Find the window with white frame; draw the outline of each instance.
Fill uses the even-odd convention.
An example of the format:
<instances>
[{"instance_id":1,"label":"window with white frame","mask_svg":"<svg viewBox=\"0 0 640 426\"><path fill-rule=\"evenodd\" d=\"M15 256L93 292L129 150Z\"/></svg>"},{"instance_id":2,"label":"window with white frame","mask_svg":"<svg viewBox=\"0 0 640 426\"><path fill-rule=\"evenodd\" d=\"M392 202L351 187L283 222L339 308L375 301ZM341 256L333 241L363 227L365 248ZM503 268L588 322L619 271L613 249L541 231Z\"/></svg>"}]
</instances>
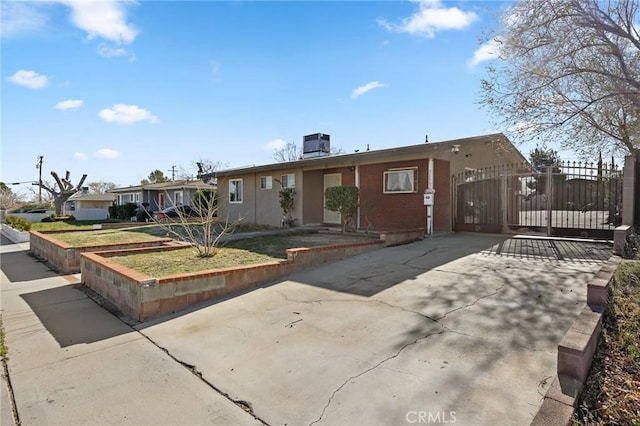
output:
<instances>
[{"instance_id":1,"label":"window with white frame","mask_svg":"<svg viewBox=\"0 0 640 426\"><path fill-rule=\"evenodd\" d=\"M384 172L384 193L413 193L417 192L417 168L410 169L405 169L391 170Z\"/></svg>"},{"instance_id":2,"label":"window with white frame","mask_svg":"<svg viewBox=\"0 0 640 426\"><path fill-rule=\"evenodd\" d=\"M261 177L260 178L260 189L269 190L267 189L272 189L272 176L263 176Z\"/></svg>"},{"instance_id":3,"label":"window with white frame","mask_svg":"<svg viewBox=\"0 0 640 426\"><path fill-rule=\"evenodd\" d=\"M136 203L140 203L141 195L140 193L135 193L134 196L134 202Z\"/></svg>"},{"instance_id":4,"label":"window with white frame","mask_svg":"<svg viewBox=\"0 0 640 426\"><path fill-rule=\"evenodd\" d=\"M184 198L183 193L183 191L175 191L174 194L174 203L176 206L183 205Z\"/></svg>"},{"instance_id":5,"label":"window with white frame","mask_svg":"<svg viewBox=\"0 0 640 426\"><path fill-rule=\"evenodd\" d=\"M243 199L243 183L242 179L231 179L229 182L229 203L242 203Z\"/></svg>"},{"instance_id":6,"label":"window with white frame","mask_svg":"<svg viewBox=\"0 0 640 426\"><path fill-rule=\"evenodd\" d=\"M295 188L295 174L286 174L281 176L281 183L283 188Z\"/></svg>"}]
</instances>

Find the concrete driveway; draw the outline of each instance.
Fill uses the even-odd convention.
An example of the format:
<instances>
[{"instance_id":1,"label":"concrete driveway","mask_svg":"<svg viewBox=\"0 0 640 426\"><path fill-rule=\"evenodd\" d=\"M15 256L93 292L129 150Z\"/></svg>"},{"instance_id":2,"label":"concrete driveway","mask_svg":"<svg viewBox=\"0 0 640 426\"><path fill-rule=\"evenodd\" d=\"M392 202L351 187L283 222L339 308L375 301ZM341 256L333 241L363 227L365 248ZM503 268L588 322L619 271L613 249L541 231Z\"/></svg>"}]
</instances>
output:
<instances>
[{"instance_id":1,"label":"concrete driveway","mask_svg":"<svg viewBox=\"0 0 640 426\"><path fill-rule=\"evenodd\" d=\"M586 301L586 284L610 254L610 248L584 243L569 244L570 249L554 247L555 243L533 240L508 240L503 236L459 234L428 239L400 247L382 249L291 276L287 280L172 316L138 325L137 329L174 358L199 374L209 385L247 409L248 414L269 425L393 425L431 423L454 423L463 425L530 424L556 371L556 346ZM561 252L572 251L572 256L561 256Z\"/></svg>"}]
</instances>

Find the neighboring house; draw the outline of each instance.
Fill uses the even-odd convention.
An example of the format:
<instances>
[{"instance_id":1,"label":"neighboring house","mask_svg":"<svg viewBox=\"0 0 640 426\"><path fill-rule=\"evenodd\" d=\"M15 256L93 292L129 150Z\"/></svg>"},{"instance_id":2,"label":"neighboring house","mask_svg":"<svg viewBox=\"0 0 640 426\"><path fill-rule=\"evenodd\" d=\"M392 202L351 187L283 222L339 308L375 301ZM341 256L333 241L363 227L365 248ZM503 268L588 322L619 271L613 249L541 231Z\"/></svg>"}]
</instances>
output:
<instances>
[{"instance_id":1,"label":"neighboring house","mask_svg":"<svg viewBox=\"0 0 640 426\"><path fill-rule=\"evenodd\" d=\"M115 205L122 205L128 203L134 203L141 206L144 202L147 211L154 212L176 205L191 205L191 199L194 193L200 189L210 189L214 188L211 184L198 180L177 180L167 182L146 184L113 189L107 192L116 196Z\"/></svg>"},{"instance_id":2,"label":"neighboring house","mask_svg":"<svg viewBox=\"0 0 640 426\"><path fill-rule=\"evenodd\" d=\"M425 227L427 222L427 210L424 204L425 189L434 188L433 227L435 231L451 231L451 177L453 173L501 164L527 161L503 134L495 134L436 143L430 143L379 150L371 150L349 154L319 156L288 162L234 169L199 175L200 179L216 181L219 189L219 206L218 217L233 221L238 220L267 225L280 226L284 217L279 202L280 188L295 188L294 218L299 225L340 223L340 215L325 209L324 191L327 187L343 185L354 185L360 188L360 206L355 223L358 228L410 228Z\"/></svg>"},{"instance_id":3,"label":"neighboring house","mask_svg":"<svg viewBox=\"0 0 640 426\"><path fill-rule=\"evenodd\" d=\"M109 218L109 208L113 203L116 197L112 194L90 194L85 191L81 191L71 196L65 203L65 212L74 216L78 220L101 220Z\"/></svg>"}]
</instances>

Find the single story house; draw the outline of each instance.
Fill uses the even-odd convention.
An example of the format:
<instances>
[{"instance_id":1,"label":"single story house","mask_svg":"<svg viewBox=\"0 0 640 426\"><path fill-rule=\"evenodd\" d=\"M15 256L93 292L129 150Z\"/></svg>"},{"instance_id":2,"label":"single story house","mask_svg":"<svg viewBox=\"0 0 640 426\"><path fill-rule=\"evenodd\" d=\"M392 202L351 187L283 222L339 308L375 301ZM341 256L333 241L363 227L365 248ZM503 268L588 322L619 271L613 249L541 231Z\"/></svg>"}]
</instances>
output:
<instances>
[{"instance_id":1,"label":"single story house","mask_svg":"<svg viewBox=\"0 0 640 426\"><path fill-rule=\"evenodd\" d=\"M65 212L74 216L78 220L101 220L109 218L109 208L114 202L117 197L113 194L90 194L85 190L72 195L65 203Z\"/></svg>"},{"instance_id":2,"label":"single story house","mask_svg":"<svg viewBox=\"0 0 640 426\"><path fill-rule=\"evenodd\" d=\"M128 203L134 203L141 206L144 202L147 211L154 212L176 205L190 205L193 194L198 190L213 189L212 185L201 180L177 180L159 183L155 183L132 186L113 189L107 192L116 196L115 205L122 205Z\"/></svg>"},{"instance_id":3,"label":"single story house","mask_svg":"<svg viewBox=\"0 0 640 426\"><path fill-rule=\"evenodd\" d=\"M325 208L325 189L332 186L355 185L360 190L360 204L355 221L356 228L423 228L428 223L425 192L434 192L432 222L434 231L452 231L452 174L479 169L499 164L527 162L525 158L503 134L488 135L435 143L429 143L378 150L369 150L346 154L318 156L288 162L226 170L198 175L200 179L217 183L219 204L218 217L231 221L240 220L264 225L281 226L283 214L279 201L280 188L295 188L293 217L298 225L324 224L331 225L341 224L340 215Z\"/></svg>"}]
</instances>

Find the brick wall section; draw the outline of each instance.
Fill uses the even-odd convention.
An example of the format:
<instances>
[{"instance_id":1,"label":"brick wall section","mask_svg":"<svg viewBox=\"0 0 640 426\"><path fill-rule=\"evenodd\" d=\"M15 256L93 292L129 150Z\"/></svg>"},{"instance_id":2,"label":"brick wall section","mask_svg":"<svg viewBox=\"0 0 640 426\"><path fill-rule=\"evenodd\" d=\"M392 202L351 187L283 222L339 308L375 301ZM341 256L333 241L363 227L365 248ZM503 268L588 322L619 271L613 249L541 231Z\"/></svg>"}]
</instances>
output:
<instances>
[{"instance_id":1,"label":"brick wall section","mask_svg":"<svg viewBox=\"0 0 640 426\"><path fill-rule=\"evenodd\" d=\"M428 159L377 164L360 166L360 188L362 204L361 221L363 226L367 225L369 220L373 228L417 228L424 227L426 223L426 209L423 203L424 190L427 189L427 181ZM396 168L405 168L418 167L418 187L416 193L396 194L387 194L383 193L384 172Z\"/></svg>"},{"instance_id":2,"label":"brick wall section","mask_svg":"<svg viewBox=\"0 0 640 426\"><path fill-rule=\"evenodd\" d=\"M428 186L428 159L419 159L378 164L364 165L360 167L360 188L362 204L361 211L361 226L367 226L369 221L372 227L383 228L397 228L401 229L424 228L426 224L426 208L424 204L424 193ZM440 160L434 160L434 179L435 199L433 225L435 231L451 231L451 226L451 191L450 187L451 183L449 162ZM418 184L416 193L400 194L384 194L383 189L384 172L393 169L407 168L418 167Z\"/></svg>"},{"instance_id":3,"label":"brick wall section","mask_svg":"<svg viewBox=\"0 0 640 426\"><path fill-rule=\"evenodd\" d=\"M80 261L80 254L86 252L95 252L111 250L123 250L141 247L160 246L172 243L172 239L162 239L155 241L122 243L103 245L92 245L79 247L75 247L55 239L55 235L60 232L46 232L30 231L30 250L35 256L44 260L49 264L64 274L70 274L80 272L81 268ZM92 230L85 231L72 231L75 232L92 232Z\"/></svg>"},{"instance_id":4,"label":"brick wall section","mask_svg":"<svg viewBox=\"0 0 640 426\"><path fill-rule=\"evenodd\" d=\"M341 167L339 168L334 168L324 169L323 174L330 174L341 173L341 186L355 186L355 170L356 169L352 170L348 167Z\"/></svg>"},{"instance_id":5,"label":"brick wall section","mask_svg":"<svg viewBox=\"0 0 640 426\"><path fill-rule=\"evenodd\" d=\"M424 229L416 229L399 232L390 232L381 236L381 240L368 240L354 243L305 248L287 249L288 259L254 265L190 273L158 278L152 278L111 261L110 257L133 252L128 250L116 250L94 253L82 253L81 258L81 270L83 283L109 300L126 315L137 321L145 321L158 316L178 311L194 304L256 286L308 268L380 248L384 246L415 240L423 237ZM175 249L175 247L157 247L153 248L139 248L134 251L154 251Z\"/></svg>"}]
</instances>

